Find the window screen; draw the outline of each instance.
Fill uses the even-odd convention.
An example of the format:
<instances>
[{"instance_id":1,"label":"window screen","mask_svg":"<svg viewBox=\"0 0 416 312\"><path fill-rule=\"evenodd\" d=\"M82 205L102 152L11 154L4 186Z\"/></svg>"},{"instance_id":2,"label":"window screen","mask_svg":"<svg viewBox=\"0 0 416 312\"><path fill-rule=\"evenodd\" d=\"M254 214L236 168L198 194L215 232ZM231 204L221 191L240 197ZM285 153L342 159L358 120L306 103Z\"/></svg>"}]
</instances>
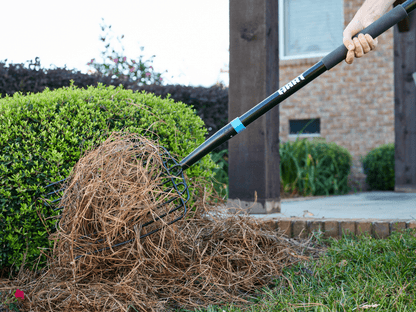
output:
<instances>
[{"instance_id":1,"label":"window screen","mask_svg":"<svg viewBox=\"0 0 416 312\"><path fill-rule=\"evenodd\" d=\"M333 50L342 44L343 23L343 1L339 0L281 0L283 5L283 14L279 15L283 18L283 28L283 56L288 58L293 57L307 56L312 54L317 55L325 55Z\"/></svg>"},{"instance_id":2,"label":"window screen","mask_svg":"<svg viewBox=\"0 0 416 312\"><path fill-rule=\"evenodd\" d=\"M289 120L289 134L299 134L302 129L303 129L302 135L303 134L320 134L320 120L321 119L318 118L314 119L309 119L293 120Z\"/></svg>"}]
</instances>

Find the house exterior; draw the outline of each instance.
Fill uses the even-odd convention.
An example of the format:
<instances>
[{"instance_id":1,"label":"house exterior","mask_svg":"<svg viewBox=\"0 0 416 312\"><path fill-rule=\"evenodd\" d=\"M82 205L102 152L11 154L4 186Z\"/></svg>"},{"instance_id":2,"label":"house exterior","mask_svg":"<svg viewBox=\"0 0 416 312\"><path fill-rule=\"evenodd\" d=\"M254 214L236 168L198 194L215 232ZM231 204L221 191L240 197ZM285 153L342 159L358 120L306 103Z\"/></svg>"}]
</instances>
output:
<instances>
[{"instance_id":1,"label":"house exterior","mask_svg":"<svg viewBox=\"0 0 416 312\"><path fill-rule=\"evenodd\" d=\"M351 185L360 190L366 190L365 178L359 156L364 156L373 149L383 144L394 142L394 83L393 28L378 37L378 45L375 50L354 61L351 66L343 62L325 73L280 104L280 142L295 140L300 129L308 122L315 119L306 130L310 133L300 135L300 138L324 138L328 142L333 142L348 149L353 157L353 165L350 177ZM279 86L284 85L322 59L326 54L342 44L342 32L354 16L362 4L363 0L319 0L312 2L305 0L279 0Z\"/></svg>"}]
</instances>

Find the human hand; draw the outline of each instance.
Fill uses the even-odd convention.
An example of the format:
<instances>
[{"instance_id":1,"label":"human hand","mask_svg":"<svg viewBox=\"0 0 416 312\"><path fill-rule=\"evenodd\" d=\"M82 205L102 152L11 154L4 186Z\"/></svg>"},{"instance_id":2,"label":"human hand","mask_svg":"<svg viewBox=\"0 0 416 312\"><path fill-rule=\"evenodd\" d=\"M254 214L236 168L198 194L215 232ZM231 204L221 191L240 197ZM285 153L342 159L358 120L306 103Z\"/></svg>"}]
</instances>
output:
<instances>
[{"instance_id":1,"label":"human hand","mask_svg":"<svg viewBox=\"0 0 416 312\"><path fill-rule=\"evenodd\" d=\"M362 19L359 15L354 17L352 21L348 24L343 33L343 42L345 46L348 50L345 60L347 64L352 64L354 57L359 58L371 51L375 49L378 44L378 38L374 39L368 34L359 34L357 38L352 39L353 36L371 24L381 16L377 15L368 15Z\"/></svg>"}]
</instances>

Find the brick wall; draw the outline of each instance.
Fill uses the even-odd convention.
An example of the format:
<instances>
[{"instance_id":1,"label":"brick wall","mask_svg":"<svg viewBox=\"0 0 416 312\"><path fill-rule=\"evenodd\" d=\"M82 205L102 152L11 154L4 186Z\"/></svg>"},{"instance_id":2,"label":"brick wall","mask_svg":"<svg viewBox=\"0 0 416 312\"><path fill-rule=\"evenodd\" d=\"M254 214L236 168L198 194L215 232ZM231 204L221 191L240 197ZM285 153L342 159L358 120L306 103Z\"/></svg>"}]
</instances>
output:
<instances>
[{"instance_id":1,"label":"brick wall","mask_svg":"<svg viewBox=\"0 0 416 312\"><path fill-rule=\"evenodd\" d=\"M364 184L365 177L360 160L360 155L365 156L370 150L383 144L394 142L394 96L393 57L393 29L390 29L378 38L379 43L376 49L363 57L355 60L351 66L344 62L323 74L308 85L280 104L280 141L285 142L289 140L289 120L296 119L303 119L320 118L321 136L328 142L333 142L348 149L353 157L353 165L350 177L351 185L360 190L366 190L368 186ZM320 60L322 58L308 58L310 59L287 60L281 60L279 70L280 86L284 85ZM344 0L344 29L351 20L363 2L358 0Z\"/></svg>"}]
</instances>

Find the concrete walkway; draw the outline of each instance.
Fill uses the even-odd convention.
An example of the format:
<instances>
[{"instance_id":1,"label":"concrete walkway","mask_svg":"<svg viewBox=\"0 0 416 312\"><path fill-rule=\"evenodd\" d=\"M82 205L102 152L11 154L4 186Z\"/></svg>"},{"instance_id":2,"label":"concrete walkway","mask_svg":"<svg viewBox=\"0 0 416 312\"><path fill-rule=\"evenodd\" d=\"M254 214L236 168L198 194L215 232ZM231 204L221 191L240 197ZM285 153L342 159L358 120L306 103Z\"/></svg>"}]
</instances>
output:
<instances>
[{"instance_id":1,"label":"concrete walkway","mask_svg":"<svg viewBox=\"0 0 416 312\"><path fill-rule=\"evenodd\" d=\"M416 193L401 193L390 191L373 191L348 195L285 199L281 199L281 213L267 214L253 214L249 216L257 218L271 229L280 231L290 237L307 237L312 233L319 231L323 232L325 237L339 238L346 232L357 234L367 233L376 238L387 238L394 231L399 231L408 228L416 228Z\"/></svg>"},{"instance_id":2,"label":"concrete walkway","mask_svg":"<svg viewBox=\"0 0 416 312\"><path fill-rule=\"evenodd\" d=\"M389 219L416 220L416 193L399 193L392 191L373 191L371 192L364 192L350 195L332 196L314 198L312 197L307 198L285 199L281 199L281 213L267 214L257 214L252 216L270 219L297 217L323 219L331 218L354 219Z\"/></svg>"}]
</instances>

